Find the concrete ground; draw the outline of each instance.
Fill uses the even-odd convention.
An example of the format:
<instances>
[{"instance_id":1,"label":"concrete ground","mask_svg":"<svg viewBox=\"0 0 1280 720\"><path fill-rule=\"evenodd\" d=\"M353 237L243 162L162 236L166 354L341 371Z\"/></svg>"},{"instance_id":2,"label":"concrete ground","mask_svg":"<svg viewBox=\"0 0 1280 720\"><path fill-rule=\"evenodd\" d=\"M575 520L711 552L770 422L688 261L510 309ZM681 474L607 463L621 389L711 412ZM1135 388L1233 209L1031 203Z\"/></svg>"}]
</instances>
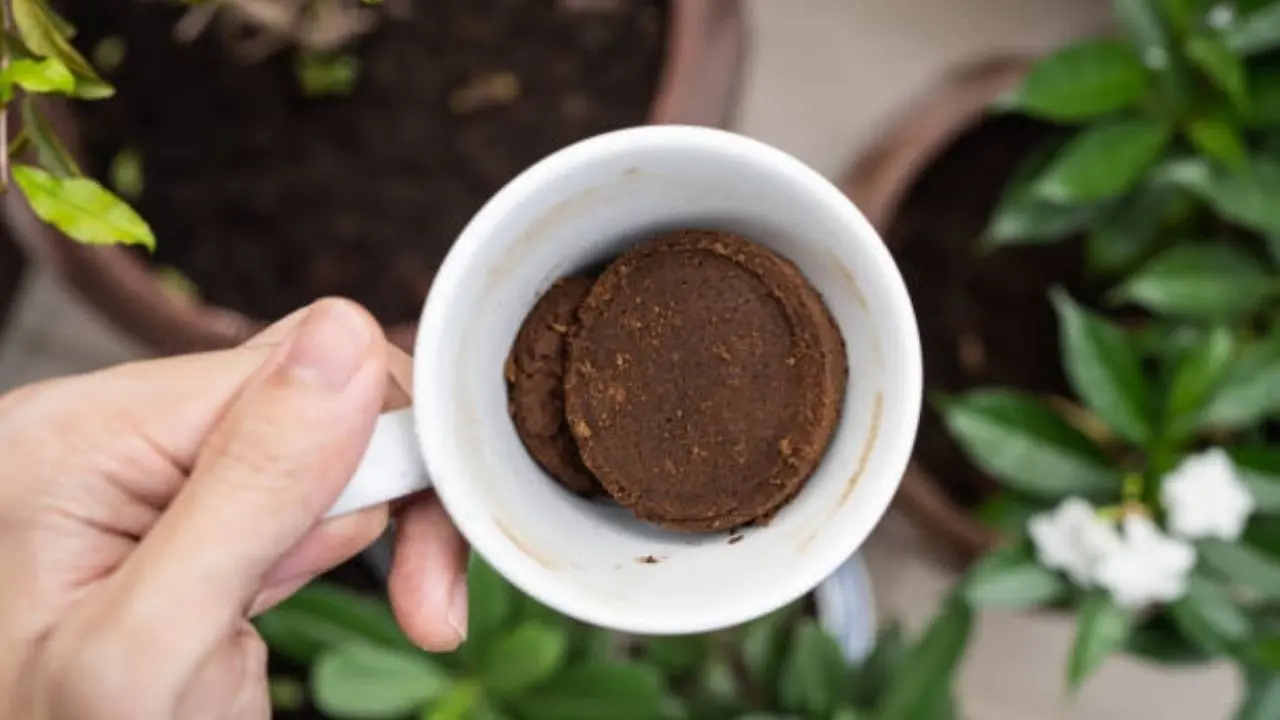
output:
<instances>
[{"instance_id":1,"label":"concrete ground","mask_svg":"<svg viewBox=\"0 0 1280 720\"><path fill-rule=\"evenodd\" d=\"M904 105L935 82L949 67L999 51L1037 52L1106 25L1107 2L1098 0L749 0L753 49L737 129L789 151L835 178ZM1224 666L1183 672L1152 668L1126 659L1113 661L1069 704L1062 695L1064 668L1073 629L1065 618L988 614L981 619L962 677L960 692L967 720L1129 720L1135 717L1200 720L1229 717L1237 694L1235 674ZM89 370L137 357L138 349L112 331L45 272L32 273L0 347L0 391L40 378ZM866 548L882 614L896 614L914 625L925 621L955 578L923 546L915 530L899 517L890 516Z\"/></svg>"}]
</instances>

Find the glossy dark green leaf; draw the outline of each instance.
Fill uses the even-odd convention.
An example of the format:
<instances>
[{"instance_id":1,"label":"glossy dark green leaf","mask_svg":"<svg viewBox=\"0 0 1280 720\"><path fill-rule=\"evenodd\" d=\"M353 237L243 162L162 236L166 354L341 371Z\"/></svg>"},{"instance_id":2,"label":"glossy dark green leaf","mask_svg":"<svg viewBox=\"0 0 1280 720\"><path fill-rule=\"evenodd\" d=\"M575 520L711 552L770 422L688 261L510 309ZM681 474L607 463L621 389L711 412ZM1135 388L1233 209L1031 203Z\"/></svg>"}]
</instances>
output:
<instances>
[{"instance_id":1,"label":"glossy dark green leaf","mask_svg":"<svg viewBox=\"0 0 1280 720\"><path fill-rule=\"evenodd\" d=\"M782 709L801 713L808 717L822 717L832 712L841 702L844 690L851 673L838 643L812 619L805 619L794 629L785 663L781 673L777 692Z\"/></svg>"},{"instance_id":2,"label":"glossy dark green leaf","mask_svg":"<svg viewBox=\"0 0 1280 720\"><path fill-rule=\"evenodd\" d=\"M414 713L427 703L444 696L453 686L453 680L425 653L411 653L368 645L358 644L339 647L325 652L314 665L311 683L314 703L326 716L348 720L398 720Z\"/></svg>"},{"instance_id":3,"label":"glossy dark green leaf","mask_svg":"<svg viewBox=\"0 0 1280 720\"><path fill-rule=\"evenodd\" d=\"M270 648L284 656L301 664L310 664L327 648L363 643L410 652L416 650L415 646L405 637L386 602L371 596L361 594L335 584L319 581L306 586L271 610L255 619L255 625Z\"/></svg>"},{"instance_id":4,"label":"glossy dark green leaf","mask_svg":"<svg viewBox=\"0 0 1280 720\"><path fill-rule=\"evenodd\" d=\"M1070 586L1060 574L1041 565L1025 545L1013 545L988 553L963 578L960 591L966 602L975 608L1030 609L1052 603L1065 597L1070 590Z\"/></svg>"},{"instance_id":5,"label":"glossy dark green leaf","mask_svg":"<svg viewBox=\"0 0 1280 720\"><path fill-rule=\"evenodd\" d=\"M1216 577L1232 586L1247 590L1255 597L1268 600L1280 598L1280 560L1244 545L1215 539L1201 541L1198 546L1203 567Z\"/></svg>"},{"instance_id":6,"label":"glossy dark green leaf","mask_svg":"<svg viewBox=\"0 0 1280 720\"><path fill-rule=\"evenodd\" d=\"M1227 46L1235 53L1249 55L1260 53L1280 46L1280 5L1268 4L1237 18L1222 31Z\"/></svg>"},{"instance_id":7,"label":"glossy dark green leaf","mask_svg":"<svg viewBox=\"0 0 1280 720\"><path fill-rule=\"evenodd\" d=\"M1184 243L1173 246L1155 257L1136 271L1115 293L1118 299L1140 305L1154 313L1180 319L1199 321L1231 321L1255 311L1275 295L1280 284L1254 256L1233 246L1196 243Z\"/></svg>"},{"instance_id":8,"label":"glossy dark green leaf","mask_svg":"<svg viewBox=\"0 0 1280 720\"><path fill-rule=\"evenodd\" d=\"M528 695L520 701L520 715L527 720L597 720L604 717L613 720L662 720L665 691L656 672L640 664L619 662L578 666L571 668L547 685Z\"/></svg>"},{"instance_id":9,"label":"glossy dark green leaf","mask_svg":"<svg viewBox=\"0 0 1280 720\"><path fill-rule=\"evenodd\" d=\"M1212 397L1200 415L1199 428L1235 429L1253 427L1266 418L1280 411L1280 338L1267 338L1242 348L1231 362Z\"/></svg>"},{"instance_id":10,"label":"glossy dark green leaf","mask_svg":"<svg viewBox=\"0 0 1280 720\"><path fill-rule=\"evenodd\" d=\"M908 671L898 673L890 680L877 716L878 720L915 720L926 717L939 706L939 696L950 696L956 674L968 644L972 622L972 610L958 598L952 597L947 599L918 642L912 647L903 665Z\"/></svg>"},{"instance_id":11,"label":"glossy dark green leaf","mask_svg":"<svg viewBox=\"0 0 1280 720\"><path fill-rule=\"evenodd\" d=\"M1036 398L1001 390L982 390L942 402L939 409L949 430L975 464L1011 488L1031 497L1054 500L1071 495L1104 498L1119 492L1120 476L1093 442Z\"/></svg>"},{"instance_id":12,"label":"glossy dark green leaf","mask_svg":"<svg viewBox=\"0 0 1280 720\"><path fill-rule=\"evenodd\" d=\"M1252 629L1250 621L1245 612L1235 605L1225 590L1215 582L1194 573L1188 580L1187 594L1169 607L1170 614L1183 633L1207 653L1215 655L1227 655L1249 638Z\"/></svg>"},{"instance_id":13,"label":"glossy dark green leaf","mask_svg":"<svg viewBox=\"0 0 1280 720\"><path fill-rule=\"evenodd\" d=\"M847 697L855 706L867 708L879 706L885 690L894 676L903 670L909 651L906 635L900 622L895 619L884 624L877 633L875 644L870 654L854 672L849 683Z\"/></svg>"},{"instance_id":14,"label":"glossy dark green leaf","mask_svg":"<svg viewBox=\"0 0 1280 720\"><path fill-rule=\"evenodd\" d=\"M1206 160L1199 158L1172 164L1165 169L1169 179L1197 195L1226 219L1262 234L1280 233L1280 204L1273 200L1280 195L1280 167L1270 161L1256 158L1251 160L1248 167L1242 172L1233 172L1223 168L1214 167Z\"/></svg>"},{"instance_id":15,"label":"glossy dark green leaf","mask_svg":"<svg viewBox=\"0 0 1280 720\"><path fill-rule=\"evenodd\" d=\"M1088 408L1119 436L1137 443L1146 442L1152 435L1149 392L1136 349L1122 330L1104 318L1081 307L1063 291L1055 288L1050 296L1058 317L1062 362L1073 389Z\"/></svg>"},{"instance_id":16,"label":"glossy dark green leaf","mask_svg":"<svg viewBox=\"0 0 1280 720\"><path fill-rule=\"evenodd\" d=\"M1280 717L1280 676L1273 672L1255 674L1246 685L1245 695L1234 716L1234 720L1273 720Z\"/></svg>"},{"instance_id":17,"label":"glossy dark green leaf","mask_svg":"<svg viewBox=\"0 0 1280 720\"><path fill-rule=\"evenodd\" d=\"M1060 204L1082 204L1111 199L1124 194L1134 187L1162 156L1172 136L1172 128L1162 120L1135 117L1112 120L1089 126L1068 142L1034 183L1034 194L1047 201Z\"/></svg>"},{"instance_id":18,"label":"glossy dark green leaf","mask_svg":"<svg viewBox=\"0 0 1280 720\"><path fill-rule=\"evenodd\" d=\"M1204 333L1198 342L1179 357L1166 398L1165 415L1166 434L1170 437L1180 439L1188 435L1196 426L1200 419L1200 414L1229 367L1235 347L1233 334L1225 327L1214 327Z\"/></svg>"},{"instance_id":19,"label":"glossy dark green leaf","mask_svg":"<svg viewBox=\"0 0 1280 720\"><path fill-rule=\"evenodd\" d=\"M1218 162L1235 171L1243 170L1247 162L1247 150L1244 139L1234 126L1220 119L1211 117L1194 120L1188 123L1186 130L1187 137L1199 153Z\"/></svg>"},{"instance_id":20,"label":"glossy dark green leaf","mask_svg":"<svg viewBox=\"0 0 1280 720\"><path fill-rule=\"evenodd\" d=\"M1073 693L1113 654L1124 647L1132 630L1134 617L1131 612L1115 604L1108 595L1099 592L1090 594L1079 610L1076 635L1071 652L1067 670L1067 682L1069 691Z\"/></svg>"},{"instance_id":21,"label":"glossy dark green leaf","mask_svg":"<svg viewBox=\"0 0 1280 720\"><path fill-rule=\"evenodd\" d=\"M1056 52L1039 61L1016 90L1002 100L999 105L1045 119L1066 122L1086 121L1134 106L1143 96L1147 88L1147 72L1133 49L1123 42L1103 39L1081 42Z\"/></svg>"},{"instance_id":22,"label":"glossy dark green leaf","mask_svg":"<svg viewBox=\"0 0 1280 720\"><path fill-rule=\"evenodd\" d=\"M1162 184L1152 183L1138 189L1092 221L1085 242L1086 263L1090 273L1112 276L1128 271L1152 252L1162 239L1163 220L1177 200L1178 189Z\"/></svg>"},{"instance_id":23,"label":"glossy dark green leaf","mask_svg":"<svg viewBox=\"0 0 1280 720\"><path fill-rule=\"evenodd\" d=\"M483 670L481 676L486 688L500 696L516 695L547 681L555 675L564 665L569 639L560 628L533 622L527 622L516 627L498 638L491 650L485 654Z\"/></svg>"},{"instance_id":24,"label":"glossy dark green leaf","mask_svg":"<svg viewBox=\"0 0 1280 720\"><path fill-rule=\"evenodd\" d=\"M1056 242L1084 229L1099 210L1094 206L1080 205L1063 206L1043 200L1034 193L1033 182L1045 169L1064 144L1060 139L1055 137L1027 154L1018 164L1004 188L983 236L982 244L989 248L1013 245L1046 244Z\"/></svg>"},{"instance_id":25,"label":"glossy dark green leaf","mask_svg":"<svg viewBox=\"0 0 1280 720\"><path fill-rule=\"evenodd\" d=\"M1220 35L1212 34L1201 34L1190 38L1186 42L1184 50L1187 56L1238 108L1247 109L1249 97L1243 60L1228 47Z\"/></svg>"},{"instance_id":26,"label":"glossy dark green leaf","mask_svg":"<svg viewBox=\"0 0 1280 720\"><path fill-rule=\"evenodd\" d=\"M1262 445L1255 445L1234 448L1229 451L1242 481L1247 485L1255 501L1255 512L1262 514L1280 514L1280 449Z\"/></svg>"}]
</instances>

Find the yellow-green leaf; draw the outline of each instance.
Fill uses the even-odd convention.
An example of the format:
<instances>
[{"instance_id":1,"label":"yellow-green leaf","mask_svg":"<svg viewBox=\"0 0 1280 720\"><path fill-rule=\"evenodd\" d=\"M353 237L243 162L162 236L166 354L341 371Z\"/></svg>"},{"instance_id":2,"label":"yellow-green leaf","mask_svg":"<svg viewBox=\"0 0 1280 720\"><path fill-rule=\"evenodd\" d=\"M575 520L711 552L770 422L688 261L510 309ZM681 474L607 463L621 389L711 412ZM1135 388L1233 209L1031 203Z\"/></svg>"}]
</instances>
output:
<instances>
[{"instance_id":1,"label":"yellow-green leaf","mask_svg":"<svg viewBox=\"0 0 1280 720\"><path fill-rule=\"evenodd\" d=\"M23 43L33 52L43 57L59 60L77 78L73 94L84 99L99 99L114 95L114 88L100 77L89 62L83 58L67 39L65 24L53 14L42 0L11 0L12 17Z\"/></svg>"},{"instance_id":2,"label":"yellow-green leaf","mask_svg":"<svg viewBox=\"0 0 1280 720\"><path fill-rule=\"evenodd\" d=\"M60 61L52 58L40 59L19 58L13 60L0 74L0 85L7 87L15 85L34 93L54 93L71 94L77 84L75 78L67 67Z\"/></svg>"},{"instance_id":3,"label":"yellow-green leaf","mask_svg":"<svg viewBox=\"0 0 1280 720\"><path fill-rule=\"evenodd\" d=\"M1214 118L1202 118L1188 123L1185 129L1186 136L1198 152L1216 161L1233 170L1243 170L1247 161L1247 151L1242 138L1237 130L1229 124Z\"/></svg>"},{"instance_id":4,"label":"yellow-green leaf","mask_svg":"<svg viewBox=\"0 0 1280 720\"><path fill-rule=\"evenodd\" d=\"M92 179L82 177L58 178L41 168L20 164L13 167L13 177L38 216L75 240L90 245L130 244L155 249L155 237L149 226L129 205Z\"/></svg>"},{"instance_id":5,"label":"yellow-green leaf","mask_svg":"<svg viewBox=\"0 0 1280 720\"><path fill-rule=\"evenodd\" d=\"M1243 60L1230 49L1220 36L1204 34L1192 37L1185 43L1185 51L1189 59L1221 90L1240 108L1247 108L1249 99Z\"/></svg>"}]
</instances>

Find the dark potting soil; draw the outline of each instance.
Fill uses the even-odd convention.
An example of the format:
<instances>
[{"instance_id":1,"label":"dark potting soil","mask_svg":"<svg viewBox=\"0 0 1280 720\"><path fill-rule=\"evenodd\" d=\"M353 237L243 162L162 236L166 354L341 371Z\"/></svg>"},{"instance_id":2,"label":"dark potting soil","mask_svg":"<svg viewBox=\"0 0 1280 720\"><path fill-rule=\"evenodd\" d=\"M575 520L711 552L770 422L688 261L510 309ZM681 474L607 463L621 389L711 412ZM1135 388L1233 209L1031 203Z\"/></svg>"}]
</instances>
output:
<instances>
[{"instance_id":1,"label":"dark potting soil","mask_svg":"<svg viewBox=\"0 0 1280 720\"><path fill-rule=\"evenodd\" d=\"M190 46L173 40L173 28L182 11L173 3L99 0L65 3L67 16L80 30L75 42L88 54L103 37L120 36L128 48L123 63L109 77L119 94L109 101L77 104L91 171L102 177L121 149L140 153L145 183L136 205L157 231L157 262L174 266L193 280L204 299L262 318L275 318L326 293L353 296L386 322L415 319L438 264L467 220L505 182L545 155L586 136L644 122L663 62L667 4L662 0L616 0L572 3L564 0L441 0L411 4L408 18L384 15L376 29L355 46L361 69L352 93L333 97L306 96L300 88L291 51L250 66L231 61L224 42L211 27Z\"/></svg>"},{"instance_id":2,"label":"dark potting soil","mask_svg":"<svg viewBox=\"0 0 1280 720\"><path fill-rule=\"evenodd\" d=\"M1014 116L987 119L963 133L921 176L906 197L886 235L912 297L921 331L926 391L954 393L991 385L1009 386L1034 393L1067 394L1067 382L1060 365L1056 318L1048 299L1048 289L1057 283L1076 294L1083 286L1083 257L1079 243L1070 241L1048 246L1007 248L980 255L977 245L1006 183L1023 160L1056 136L1050 126ZM925 404L914 455L953 499L965 506L974 506L996 489L994 482L971 464L949 434L936 410Z\"/></svg>"}]
</instances>

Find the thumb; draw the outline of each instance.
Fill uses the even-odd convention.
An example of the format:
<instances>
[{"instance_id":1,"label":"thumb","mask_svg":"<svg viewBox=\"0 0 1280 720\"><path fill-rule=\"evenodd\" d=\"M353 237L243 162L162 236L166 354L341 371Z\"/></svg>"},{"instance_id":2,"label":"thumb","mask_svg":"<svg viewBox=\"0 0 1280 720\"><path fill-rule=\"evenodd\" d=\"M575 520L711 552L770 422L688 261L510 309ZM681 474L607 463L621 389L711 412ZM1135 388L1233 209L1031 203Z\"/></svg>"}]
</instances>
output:
<instances>
[{"instance_id":1,"label":"thumb","mask_svg":"<svg viewBox=\"0 0 1280 720\"><path fill-rule=\"evenodd\" d=\"M181 627L214 636L242 617L271 567L317 523L355 471L369 441L387 382L387 345L377 322L362 308L345 300L323 300L310 307L292 338L284 342L243 389L201 448L187 483L123 567L120 578L133 609L158 627ZM180 641L206 647L213 637L187 637Z\"/></svg>"}]
</instances>

